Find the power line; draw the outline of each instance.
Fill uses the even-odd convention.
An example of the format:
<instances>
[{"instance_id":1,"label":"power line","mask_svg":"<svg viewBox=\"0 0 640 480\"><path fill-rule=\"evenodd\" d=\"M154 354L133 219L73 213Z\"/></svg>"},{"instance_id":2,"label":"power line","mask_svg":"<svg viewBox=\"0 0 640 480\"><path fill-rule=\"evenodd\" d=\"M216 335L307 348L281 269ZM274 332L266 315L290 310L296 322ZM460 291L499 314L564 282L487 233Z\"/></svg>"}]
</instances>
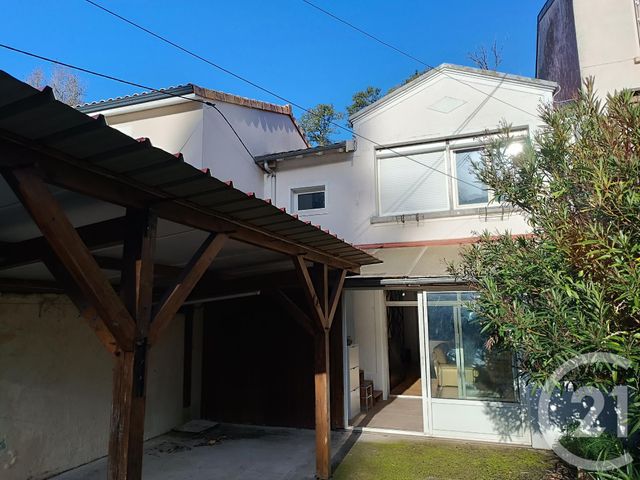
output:
<instances>
[{"instance_id":1,"label":"power line","mask_svg":"<svg viewBox=\"0 0 640 480\"><path fill-rule=\"evenodd\" d=\"M317 5L308 0L300 0L303 2L326 15L367 37L384 46L430 69L434 69L435 67L407 52L358 27L346 20ZM462 80L452 76L445 72L443 72L445 76L479 92L485 94L486 92ZM538 113L534 114L522 108L511 103L496 97L493 98L502 103L527 114L538 117ZM507 74L505 73L503 78L505 78Z\"/></svg>"},{"instance_id":2,"label":"power line","mask_svg":"<svg viewBox=\"0 0 640 480\"><path fill-rule=\"evenodd\" d=\"M197 98L193 98L173 93L169 91L152 87L135 82L130 81L107 74L80 67L64 62L0 43L0 47L28 56L89 74L116 82L169 96L199 103L212 108L220 114L242 145L253 161L255 158L247 146L223 112L218 109L215 103Z\"/></svg>"},{"instance_id":3,"label":"power line","mask_svg":"<svg viewBox=\"0 0 640 480\"><path fill-rule=\"evenodd\" d=\"M156 33L145 27L107 8L92 0L84 0L88 3L140 30L168 44L193 57L208 64L213 67L238 79L278 99L294 106L307 113L312 113L309 109L263 86L216 63L161 35ZM362 135L334 121L329 121L330 124L353 135L354 136L369 142L380 148L384 148L392 152L401 157L406 158L425 167L455 180L473 187L482 191L488 190L477 185L458 178L455 176L423 163L411 157L402 154Z\"/></svg>"}]
</instances>

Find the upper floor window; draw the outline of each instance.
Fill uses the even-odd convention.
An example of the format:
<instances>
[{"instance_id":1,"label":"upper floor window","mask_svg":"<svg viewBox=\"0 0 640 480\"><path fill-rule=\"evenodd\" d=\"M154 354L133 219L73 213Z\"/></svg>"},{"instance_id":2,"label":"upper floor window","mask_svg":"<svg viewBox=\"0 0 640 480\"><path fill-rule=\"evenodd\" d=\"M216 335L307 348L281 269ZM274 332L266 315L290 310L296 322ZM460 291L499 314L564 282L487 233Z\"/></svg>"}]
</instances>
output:
<instances>
[{"instance_id":1,"label":"upper floor window","mask_svg":"<svg viewBox=\"0 0 640 480\"><path fill-rule=\"evenodd\" d=\"M489 192L487 187L482 182L478 180L472 166L481 160L482 150L477 148L468 150L460 150L454 152L455 160L455 168L454 175L456 178L455 184L456 188L455 202L457 207L484 206L489 202Z\"/></svg>"},{"instance_id":2,"label":"upper floor window","mask_svg":"<svg viewBox=\"0 0 640 480\"><path fill-rule=\"evenodd\" d=\"M306 187L292 189L292 211L302 213L300 214L324 213L326 206L326 189L324 185L320 186Z\"/></svg>"},{"instance_id":3,"label":"upper floor window","mask_svg":"<svg viewBox=\"0 0 640 480\"><path fill-rule=\"evenodd\" d=\"M481 161L484 145L473 138L459 138L452 140L383 149L377 150L378 208L380 216L391 216L451 212L476 209L488 206L493 198L491 190L478 179L473 166ZM521 150L522 142L516 139L527 132L522 130L508 149L517 144Z\"/></svg>"}]
</instances>

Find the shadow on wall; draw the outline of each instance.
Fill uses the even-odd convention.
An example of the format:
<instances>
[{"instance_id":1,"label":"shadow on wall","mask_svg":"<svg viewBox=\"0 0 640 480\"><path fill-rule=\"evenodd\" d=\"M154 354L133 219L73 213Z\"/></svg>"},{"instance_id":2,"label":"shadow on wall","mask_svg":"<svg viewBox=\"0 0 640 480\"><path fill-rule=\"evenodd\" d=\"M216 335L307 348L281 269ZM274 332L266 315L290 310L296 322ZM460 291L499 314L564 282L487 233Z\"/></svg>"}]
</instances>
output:
<instances>
[{"instance_id":1,"label":"shadow on wall","mask_svg":"<svg viewBox=\"0 0 640 480\"><path fill-rule=\"evenodd\" d=\"M545 433L555 444L569 426L585 418L591 412L600 414L594 416L593 426L600 431L616 434L618 426L617 421L616 402L615 398L609 395L604 395L605 401L603 408L597 413L598 407L594 409L594 399L588 396L581 398L574 394L574 390L566 390L562 393L558 388L552 392L549 408L549 425L541 425L541 420L539 407L541 390L528 386L524 394L523 406L520 410L499 404L486 404L485 413L491 420L502 441L509 441L516 432L521 432L525 428L530 428L532 437L532 444L533 448L547 449L553 447L544 439Z\"/></svg>"},{"instance_id":2,"label":"shadow on wall","mask_svg":"<svg viewBox=\"0 0 640 480\"><path fill-rule=\"evenodd\" d=\"M529 416L526 404L519 407L521 408L513 408L515 404L509 403L496 403L487 403L484 408L484 412L487 418L489 418L493 427L501 442L510 443L523 436L529 422Z\"/></svg>"}]
</instances>

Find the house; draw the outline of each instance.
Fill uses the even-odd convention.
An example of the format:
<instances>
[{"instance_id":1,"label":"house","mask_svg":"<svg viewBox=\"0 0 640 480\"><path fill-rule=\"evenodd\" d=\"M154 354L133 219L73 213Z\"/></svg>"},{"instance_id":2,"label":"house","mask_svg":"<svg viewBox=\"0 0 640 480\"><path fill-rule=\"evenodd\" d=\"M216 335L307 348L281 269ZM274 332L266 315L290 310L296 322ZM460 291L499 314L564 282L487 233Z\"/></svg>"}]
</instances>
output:
<instances>
[{"instance_id":1,"label":"house","mask_svg":"<svg viewBox=\"0 0 640 480\"><path fill-rule=\"evenodd\" d=\"M479 158L484 144L498 137L501 124L510 124L511 139L506 149L516 155L539 126L538 105L552 101L557 86L554 82L446 64L427 72L351 116L356 141L256 157L256 162L265 166L265 193L274 203L341 236L384 262L362 268L360 275L346 278L343 314L345 333L345 411L351 412L345 425L367 430L514 443L528 445L535 444L529 422L527 392L516 383L511 355L489 353L484 346L485 339L465 305L474 295L447 273L445 261L456 260L459 249L485 230L519 235L528 233L527 219L511 208L492 201L491 193L471 174L471 163Z\"/></svg>"},{"instance_id":2,"label":"house","mask_svg":"<svg viewBox=\"0 0 640 480\"><path fill-rule=\"evenodd\" d=\"M210 170L217 178L234 180L237 187L243 191L255 193L258 197L262 197L263 177L261 169L255 167L252 157L280 151L309 147L294 118L290 105L280 105L246 98L189 84L81 105L78 109L85 114L104 116L109 125L134 138L146 137L153 145L170 152L182 153L186 161L197 168Z\"/></svg>"},{"instance_id":3,"label":"house","mask_svg":"<svg viewBox=\"0 0 640 480\"><path fill-rule=\"evenodd\" d=\"M316 475L327 480L331 471L331 425L343 424L342 329L340 302L345 276L379 259L212 175L210 171L229 172L215 148L223 150L239 172L250 171L237 184L260 187L263 171L250 159L232 130L245 135L243 142L257 153L305 145L288 109L187 87L179 92L217 105L234 129L209 105L177 98L174 90L148 102L150 94L108 101L83 108L107 113L91 117L55 100L51 88L39 91L0 70L0 411L0 467L3 479L44 478L108 455L108 479L140 479L143 459L143 440L159 435L191 419L204 417L251 423L316 427ZM134 139L124 132L153 138ZM174 155L184 147L191 153ZM252 140L247 132L261 132Z\"/></svg>"},{"instance_id":4,"label":"house","mask_svg":"<svg viewBox=\"0 0 640 480\"><path fill-rule=\"evenodd\" d=\"M596 89L602 96L624 88L629 88L636 91L640 89L640 7L637 1L629 0L606 1L600 0L548 0L538 15L538 27L536 73L537 77L557 82L560 88L556 96L557 101L569 100L573 98L586 77L594 76Z\"/></svg>"}]
</instances>

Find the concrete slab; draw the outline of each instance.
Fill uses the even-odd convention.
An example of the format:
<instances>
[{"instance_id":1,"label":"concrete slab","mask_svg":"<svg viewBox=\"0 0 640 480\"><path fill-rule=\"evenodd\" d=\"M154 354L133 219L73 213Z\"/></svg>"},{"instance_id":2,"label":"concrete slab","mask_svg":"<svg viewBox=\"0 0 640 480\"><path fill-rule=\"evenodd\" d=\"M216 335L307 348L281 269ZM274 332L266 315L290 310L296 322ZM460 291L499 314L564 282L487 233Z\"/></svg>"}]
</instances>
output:
<instances>
[{"instance_id":1,"label":"concrete slab","mask_svg":"<svg viewBox=\"0 0 640 480\"><path fill-rule=\"evenodd\" d=\"M201 434L188 434L181 432L172 432L146 442L143 463L143 478L157 480L245 480L259 478L263 480L302 480L315 478L315 434L313 430L229 425L222 424ZM57 480L102 480L106 477L107 459L103 458L53 477ZM333 432L332 443L334 462L340 462L358 435L352 432Z\"/></svg>"}]
</instances>

